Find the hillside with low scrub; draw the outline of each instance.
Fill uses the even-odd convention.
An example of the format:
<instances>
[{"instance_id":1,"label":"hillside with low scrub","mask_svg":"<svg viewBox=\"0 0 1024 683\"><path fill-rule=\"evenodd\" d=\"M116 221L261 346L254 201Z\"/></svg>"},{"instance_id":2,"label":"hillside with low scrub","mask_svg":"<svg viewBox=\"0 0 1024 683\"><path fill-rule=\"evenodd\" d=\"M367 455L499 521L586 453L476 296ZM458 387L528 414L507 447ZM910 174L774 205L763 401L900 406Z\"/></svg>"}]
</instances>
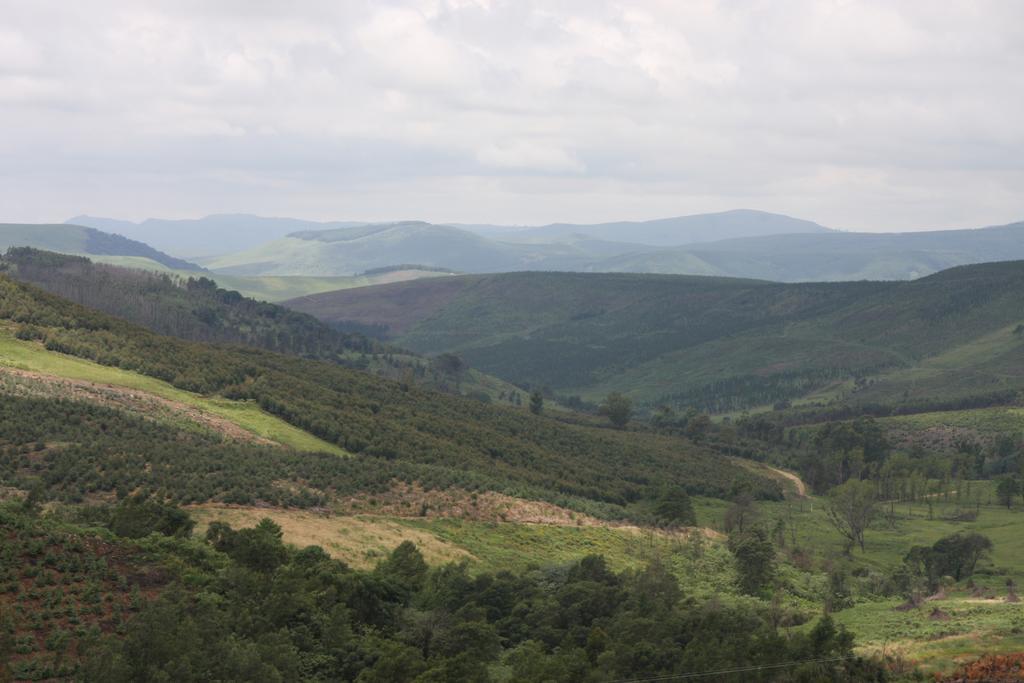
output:
<instances>
[{"instance_id":1,"label":"hillside with low scrub","mask_svg":"<svg viewBox=\"0 0 1024 683\"><path fill-rule=\"evenodd\" d=\"M620 391L651 408L661 404L724 413L806 399L820 406L831 403L884 406L889 409L1004 403L1024 386L1024 381L1014 369L1024 358L1024 338L1017 332L1024 319L1018 303L1024 291L1024 261L959 267L915 281L784 284L760 281L680 276L556 273L516 273L488 276L465 276L320 294L287 303L339 327L355 324L384 326L392 341L424 353L456 352L474 366L512 381L596 401L611 391Z\"/></svg>"}]
</instances>

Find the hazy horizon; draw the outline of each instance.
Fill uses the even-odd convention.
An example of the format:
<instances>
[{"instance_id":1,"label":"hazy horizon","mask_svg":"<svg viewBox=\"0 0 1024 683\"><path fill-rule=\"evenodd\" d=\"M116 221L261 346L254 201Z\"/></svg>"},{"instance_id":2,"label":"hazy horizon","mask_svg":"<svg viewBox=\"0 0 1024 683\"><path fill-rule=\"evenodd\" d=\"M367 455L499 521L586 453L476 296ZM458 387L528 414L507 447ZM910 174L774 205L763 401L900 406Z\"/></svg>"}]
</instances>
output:
<instances>
[{"instance_id":1,"label":"hazy horizon","mask_svg":"<svg viewBox=\"0 0 1024 683\"><path fill-rule=\"evenodd\" d=\"M842 232L889 233L971 230L988 228L1024 222L1024 216L998 224L960 225L938 227L926 226L896 230L879 226L874 230L858 230L824 224L809 217L783 212L768 212L747 207L688 214L663 215L640 218L624 218L591 222L575 221L549 221L537 223L518 223L479 221L451 221L433 220L428 217L404 217L368 220L346 216L326 218L289 215L266 215L243 211L227 211L196 215L168 216L148 216L135 220L113 215L102 216L82 213L60 220L47 222L74 224L76 218L84 217L130 223L140 225L148 221L196 221L221 216L231 217L248 216L265 220L298 221L313 223L392 224L411 222L421 222L437 225L459 227L473 226L515 229L541 228L556 225L596 225L604 223L634 223L728 213L735 211L749 211L773 214L811 222L833 231ZM623 241L628 241L628 235L623 235Z\"/></svg>"},{"instance_id":2,"label":"hazy horizon","mask_svg":"<svg viewBox=\"0 0 1024 683\"><path fill-rule=\"evenodd\" d=\"M978 227L1024 220L1024 130L1017 115L1024 103L1024 48L1015 29L1024 24L1024 5L997 2L909 3L862 2L544 3L471 0L304 4L301 12L273 4L103 1L80 6L47 0L7 5L0 41L0 126L17 133L2 138L4 222L61 222L79 213L134 221L228 213L376 222L406 217L434 222L515 225L632 221L750 208L789 215L847 231L883 232Z\"/></svg>"}]
</instances>

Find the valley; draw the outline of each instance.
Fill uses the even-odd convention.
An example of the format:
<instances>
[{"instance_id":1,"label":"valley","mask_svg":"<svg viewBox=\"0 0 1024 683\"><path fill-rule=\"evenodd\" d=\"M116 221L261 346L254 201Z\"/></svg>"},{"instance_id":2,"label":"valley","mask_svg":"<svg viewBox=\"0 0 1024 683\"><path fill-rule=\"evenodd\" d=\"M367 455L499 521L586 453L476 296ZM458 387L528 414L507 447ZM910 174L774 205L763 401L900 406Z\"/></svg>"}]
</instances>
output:
<instances>
[{"instance_id":1,"label":"valley","mask_svg":"<svg viewBox=\"0 0 1024 683\"><path fill-rule=\"evenodd\" d=\"M404 0L381 2L20 2L4 3L0 33L0 601L0 683L1019 683L1024 680L1024 294L1024 2L752 2Z\"/></svg>"},{"instance_id":2,"label":"valley","mask_svg":"<svg viewBox=\"0 0 1024 683\"><path fill-rule=\"evenodd\" d=\"M160 576L147 595L100 617L137 639L134 625L183 608L166 584L192 575L210 583L223 564L258 573L262 556L287 566L316 551L352 581L376 581L396 562L418 562L431 581L489 582L596 570L628 593L659 571L659 585L687 597L676 618L741 618L788 648L821 635L858 672L886 671L895 681L921 674L945 675L981 656L1024 650L1014 589L1024 578L1018 493L1003 495L1021 457L1019 302L1020 262L963 267L911 282L781 284L757 280L626 274L536 273L450 275L307 295L282 307L246 298L205 277L141 270L27 249L13 249L0 261L0 441L5 498L0 517L8 532L88 538L98 524L127 558L143 552ZM70 660L52 657L46 627L14 619L23 652L14 661L20 677L70 666L110 673L95 649L100 642L133 667L116 634L97 639L79 628ZM934 575L932 549L967 538L985 541L965 580ZM846 536L835 513L841 491L869 488L871 512L858 536ZM625 422L613 421L611 396L627 401ZM175 520L187 531L147 531L159 520ZM122 517L144 530L117 532ZM256 557L241 550L249 543L265 544ZM420 582L405 589L432 601ZM412 607L400 601L392 608L410 618ZM695 639L681 653L703 651Z\"/></svg>"}]
</instances>

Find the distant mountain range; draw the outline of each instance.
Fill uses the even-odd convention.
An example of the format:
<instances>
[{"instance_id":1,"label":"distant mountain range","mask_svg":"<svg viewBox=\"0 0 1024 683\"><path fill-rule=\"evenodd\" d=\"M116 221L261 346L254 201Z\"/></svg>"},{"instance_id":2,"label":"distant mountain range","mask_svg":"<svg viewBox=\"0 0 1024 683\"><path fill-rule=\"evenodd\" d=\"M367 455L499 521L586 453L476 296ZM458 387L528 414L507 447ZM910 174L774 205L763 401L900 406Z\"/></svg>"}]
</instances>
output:
<instances>
[{"instance_id":1,"label":"distant mountain range","mask_svg":"<svg viewBox=\"0 0 1024 683\"><path fill-rule=\"evenodd\" d=\"M906 233L848 233L835 231L817 234L793 234L739 238L685 247L655 250L612 257L587 269L597 272L621 272L720 275L786 281L901 280L917 278L958 265L1024 258L1024 222L1009 225L969 230L953 230Z\"/></svg>"},{"instance_id":2,"label":"distant mountain range","mask_svg":"<svg viewBox=\"0 0 1024 683\"><path fill-rule=\"evenodd\" d=\"M175 221L152 219L137 223L82 216L71 219L97 229L115 231L177 255L195 255L191 260L223 276L267 277L271 276L342 277L405 263L467 273L527 271L626 272L744 277L787 282L914 279L957 265L1024 258L1024 223L979 229L896 233L860 233L836 231L806 220L757 211L740 210L646 221L593 224L554 224L538 227L487 225L442 225L413 220L389 223L321 222L239 215L216 215L198 219ZM33 243L28 246L68 251L53 245Z\"/></svg>"},{"instance_id":3,"label":"distant mountain range","mask_svg":"<svg viewBox=\"0 0 1024 683\"><path fill-rule=\"evenodd\" d=\"M0 253L13 246L27 246L62 253L106 257L110 261L128 265L143 265L147 263L168 269L190 271L202 271L201 267L187 261L170 256L144 243L89 227L65 224L0 224Z\"/></svg>"},{"instance_id":4,"label":"distant mountain range","mask_svg":"<svg viewBox=\"0 0 1024 683\"><path fill-rule=\"evenodd\" d=\"M651 246L676 246L739 237L788 233L829 232L826 228L810 222L776 214L749 210L736 210L723 212L636 222L620 222L596 224L554 224L543 226L507 226L483 224L444 224L439 227L449 227L501 241L526 242L574 242L592 240ZM398 221L379 223L360 221L339 221L321 222L279 217L266 217L244 214L216 214L196 219L172 220L153 218L137 223L123 220L82 215L68 219L67 223L91 227L146 242L156 248L191 257L209 257L247 250L296 233L328 232L365 226L381 228L391 225L415 225L421 221Z\"/></svg>"},{"instance_id":5,"label":"distant mountain range","mask_svg":"<svg viewBox=\"0 0 1024 683\"><path fill-rule=\"evenodd\" d=\"M538 244L501 242L454 227L410 221L390 224L377 224L327 230L298 232L249 250L210 259L199 259L204 265L219 272L237 275L314 275L323 276L350 275L400 263L411 263L466 272L496 272L526 270L583 270L609 257L641 251L651 248L641 245L586 239Z\"/></svg>"},{"instance_id":6,"label":"distant mountain range","mask_svg":"<svg viewBox=\"0 0 1024 683\"><path fill-rule=\"evenodd\" d=\"M626 221L591 224L556 223L538 227L517 227L490 225L455 225L466 230L505 241L541 243L555 241L597 240L611 242L625 242L661 247L680 246L729 239L783 234L828 233L835 231L812 222L783 215L751 210L741 209L721 212L642 221Z\"/></svg>"}]
</instances>

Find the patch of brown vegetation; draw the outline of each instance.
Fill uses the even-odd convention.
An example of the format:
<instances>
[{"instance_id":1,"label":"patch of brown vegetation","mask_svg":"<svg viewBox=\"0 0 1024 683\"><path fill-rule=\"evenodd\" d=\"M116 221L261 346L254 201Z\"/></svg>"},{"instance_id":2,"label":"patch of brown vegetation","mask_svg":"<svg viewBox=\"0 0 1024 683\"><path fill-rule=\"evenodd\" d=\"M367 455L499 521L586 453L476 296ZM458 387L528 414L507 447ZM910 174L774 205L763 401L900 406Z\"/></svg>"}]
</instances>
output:
<instances>
[{"instance_id":1,"label":"patch of brown vegetation","mask_svg":"<svg viewBox=\"0 0 1024 683\"><path fill-rule=\"evenodd\" d=\"M943 622L951 620L952 617L947 613L939 608L940 607L935 607L928 616L929 620L936 621L943 621Z\"/></svg>"},{"instance_id":2,"label":"patch of brown vegetation","mask_svg":"<svg viewBox=\"0 0 1024 683\"><path fill-rule=\"evenodd\" d=\"M456 518L477 521L586 527L602 527L641 532L640 527L628 523L604 520L546 502L522 499L495 492L472 493L462 489L428 490L418 485L396 482L388 492L377 494L362 493L338 501L335 510L344 515L369 514L400 517L439 518ZM721 533L705 528L678 529L681 534L701 534L708 538L721 538Z\"/></svg>"},{"instance_id":3,"label":"patch of brown vegetation","mask_svg":"<svg viewBox=\"0 0 1024 683\"><path fill-rule=\"evenodd\" d=\"M193 406L135 389L74 379L65 378L8 367L0 367L0 392L12 395L49 397L53 396L94 403L138 414L157 421L178 420L184 419L209 429L230 439L249 443L274 444L274 442L259 436L222 417L207 412Z\"/></svg>"},{"instance_id":4,"label":"patch of brown vegetation","mask_svg":"<svg viewBox=\"0 0 1024 683\"><path fill-rule=\"evenodd\" d=\"M254 527L262 518L269 518L281 527L285 541L298 547L317 545L330 555L356 568L371 569L403 541L413 541L429 564L436 565L464 559L475 560L474 556L460 547L439 538L428 531L408 527L396 521L369 516L337 516L323 510L290 510L271 508L205 504L187 508L197 523L195 535L201 536L212 521L223 521L235 528Z\"/></svg>"},{"instance_id":5,"label":"patch of brown vegetation","mask_svg":"<svg viewBox=\"0 0 1024 683\"><path fill-rule=\"evenodd\" d=\"M1006 655L986 655L975 661L960 666L948 677L942 677L936 674L936 680L945 683L1009 683L1024 680L1024 653L1015 653Z\"/></svg>"}]
</instances>

